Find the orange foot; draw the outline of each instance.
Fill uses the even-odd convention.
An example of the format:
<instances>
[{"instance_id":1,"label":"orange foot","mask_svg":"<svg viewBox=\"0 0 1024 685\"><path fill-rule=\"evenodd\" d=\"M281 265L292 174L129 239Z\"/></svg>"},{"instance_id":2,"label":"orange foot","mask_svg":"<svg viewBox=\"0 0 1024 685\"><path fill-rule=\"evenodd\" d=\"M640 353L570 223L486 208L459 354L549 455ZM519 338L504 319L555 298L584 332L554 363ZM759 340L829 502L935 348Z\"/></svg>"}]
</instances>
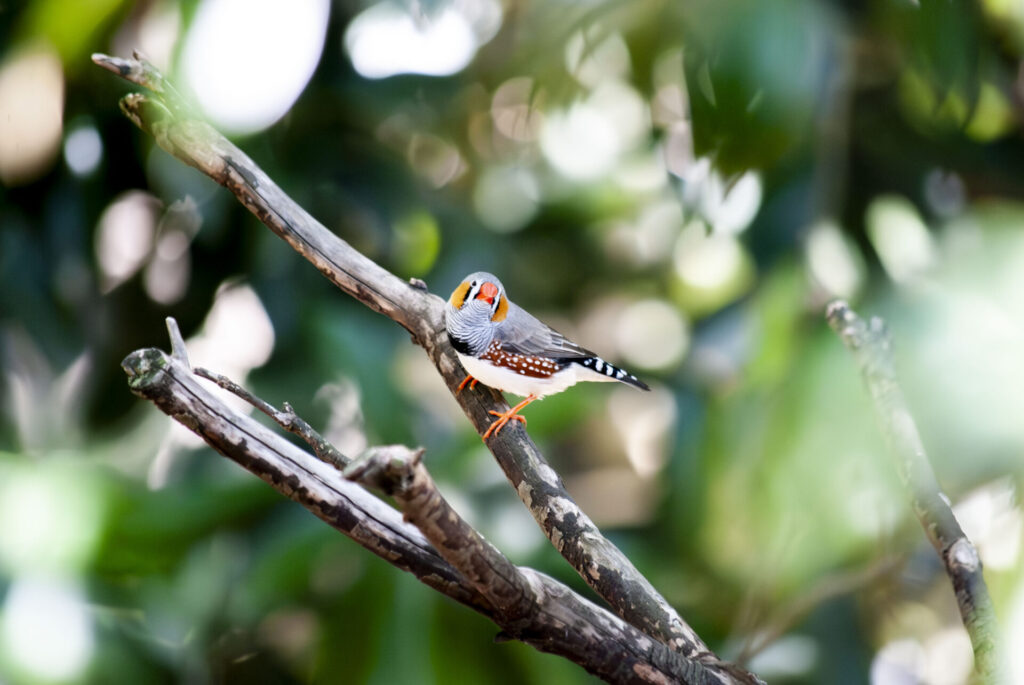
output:
<instances>
[{"instance_id":1,"label":"orange foot","mask_svg":"<svg viewBox=\"0 0 1024 685\"><path fill-rule=\"evenodd\" d=\"M522 401L505 413L501 413L496 411L490 411L489 413L498 417L481 437L485 440L493 434L497 435L501 430L510 420L514 419L519 421L526 425L526 418L517 413L538 397L531 395Z\"/></svg>"},{"instance_id":2,"label":"orange foot","mask_svg":"<svg viewBox=\"0 0 1024 685\"><path fill-rule=\"evenodd\" d=\"M479 381L471 376L472 375L467 375L465 379L461 382L457 389L457 393L458 392L462 391L465 386L470 382L470 390L475 389L475 386Z\"/></svg>"}]
</instances>

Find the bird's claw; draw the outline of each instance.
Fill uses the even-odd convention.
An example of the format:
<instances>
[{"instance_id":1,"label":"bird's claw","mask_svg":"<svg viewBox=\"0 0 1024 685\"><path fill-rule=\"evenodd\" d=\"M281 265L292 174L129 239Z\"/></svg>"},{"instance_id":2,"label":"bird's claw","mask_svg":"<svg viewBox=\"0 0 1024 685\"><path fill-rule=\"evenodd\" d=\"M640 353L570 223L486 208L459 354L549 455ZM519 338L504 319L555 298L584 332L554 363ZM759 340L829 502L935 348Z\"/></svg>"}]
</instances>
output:
<instances>
[{"instance_id":1,"label":"bird's claw","mask_svg":"<svg viewBox=\"0 0 1024 685\"><path fill-rule=\"evenodd\" d=\"M504 413L491 410L489 413L500 418L496 419L483 435L484 441L493 434L497 435L501 430L510 420L514 419L522 422L525 428L527 420L524 416L514 413L518 409L514 409Z\"/></svg>"}]
</instances>

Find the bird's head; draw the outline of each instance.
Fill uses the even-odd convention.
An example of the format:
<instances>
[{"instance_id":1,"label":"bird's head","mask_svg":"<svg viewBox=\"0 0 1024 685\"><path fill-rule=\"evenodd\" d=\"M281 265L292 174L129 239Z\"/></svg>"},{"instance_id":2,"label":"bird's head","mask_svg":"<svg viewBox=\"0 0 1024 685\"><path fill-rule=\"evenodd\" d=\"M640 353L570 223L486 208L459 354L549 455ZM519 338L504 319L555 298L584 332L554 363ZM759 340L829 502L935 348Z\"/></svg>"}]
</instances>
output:
<instances>
[{"instance_id":1,"label":"bird's head","mask_svg":"<svg viewBox=\"0 0 1024 685\"><path fill-rule=\"evenodd\" d=\"M477 318L481 318L497 323L505 319L509 310L509 303L503 286L498 278L488 272L475 272L465 277L453 292L449 299L448 304L451 311Z\"/></svg>"}]
</instances>

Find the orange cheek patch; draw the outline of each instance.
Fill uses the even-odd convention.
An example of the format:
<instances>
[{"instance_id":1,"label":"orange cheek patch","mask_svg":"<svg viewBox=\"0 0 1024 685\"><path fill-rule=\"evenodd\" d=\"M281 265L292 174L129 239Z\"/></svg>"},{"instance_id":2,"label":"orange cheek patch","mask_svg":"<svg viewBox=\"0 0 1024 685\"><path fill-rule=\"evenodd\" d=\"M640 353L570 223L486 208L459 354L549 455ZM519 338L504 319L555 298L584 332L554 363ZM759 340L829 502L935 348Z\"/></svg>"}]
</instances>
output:
<instances>
[{"instance_id":1,"label":"orange cheek patch","mask_svg":"<svg viewBox=\"0 0 1024 685\"><path fill-rule=\"evenodd\" d=\"M509 307L509 303L506 297L502 294L497 309L492 317L492 321L497 322L503 321L507 316Z\"/></svg>"},{"instance_id":2,"label":"orange cheek patch","mask_svg":"<svg viewBox=\"0 0 1024 685\"><path fill-rule=\"evenodd\" d=\"M461 309L469 292L470 286L469 282L464 282L457 287L453 292L449 300L450 303L457 309Z\"/></svg>"}]
</instances>

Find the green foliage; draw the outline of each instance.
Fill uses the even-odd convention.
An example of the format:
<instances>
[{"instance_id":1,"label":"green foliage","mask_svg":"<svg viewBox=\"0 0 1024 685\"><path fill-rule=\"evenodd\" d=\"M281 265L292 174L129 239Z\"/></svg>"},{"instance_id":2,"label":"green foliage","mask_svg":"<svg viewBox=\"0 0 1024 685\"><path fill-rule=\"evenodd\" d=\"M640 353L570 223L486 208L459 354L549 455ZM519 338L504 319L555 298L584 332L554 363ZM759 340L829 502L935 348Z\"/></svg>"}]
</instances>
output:
<instances>
[{"instance_id":1,"label":"green foliage","mask_svg":"<svg viewBox=\"0 0 1024 685\"><path fill-rule=\"evenodd\" d=\"M725 3L697 3L696 10L687 20L688 31L685 46L686 75L694 127L695 152L713 155L720 170L729 175L753 168L767 168L783 161L790 155L805 153L803 146L812 142L805 133L814 123L838 48L838 27L821 4L808 0L790 0L768 3L751 0L730 0Z\"/></svg>"},{"instance_id":2,"label":"green foliage","mask_svg":"<svg viewBox=\"0 0 1024 685\"><path fill-rule=\"evenodd\" d=\"M778 628L784 637L751 665L773 683L866 682L871 668L894 667L890 646L910 644L951 678L964 675L950 590L901 492L854 364L821 319L825 301L839 295L890 322L900 377L943 486L979 546L999 612L1018 623L1022 593L1021 526L1024 252L1019 84L1024 17L1010 2L608 1L593 3L506 3L469 65L442 76L360 77L346 49L345 31L363 6L334 2L317 68L285 116L237 141L290 195L348 243L403 278L418 277L444 297L464 274L482 268L500 275L515 302L651 383L651 394L593 383L529 406L529 430L582 506L723 657L732 659L756 636ZM162 66L192 99L182 54L206 3L38 0L0 5L0 593L0 680L7 682L590 683L593 679L573 665L519 644L494 644L495 626L371 556L249 474L168 425L170 420L129 393L119 361L133 349L167 345L163 317L177 318L199 363L229 374L275 405L287 401L346 451L388 441L425 446L427 465L455 506L508 556L589 593L539 532L427 360L398 326L344 296L214 184L161 151L116 110L124 85L88 64L88 53L163 45L151 38L171 26ZM883 567L895 569L834 592L837 577ZM425 7L421 28L458 5L441 0ZM13 144L18 102L34 106ZM487 4L480 1L473 29L486 35ZM87 162L90 130L100 140L100 159ZM34 625L41 654L20 650ZM299 48L264 42L279 58ZM47 76L60 86L36 103ZM19 90L4 87L27 64ZM42 113L58 99L51 131ZM249 60L231 55L239 79ZM30 133L51 135L33 149Z\"/></svg>"}]
</instances>

